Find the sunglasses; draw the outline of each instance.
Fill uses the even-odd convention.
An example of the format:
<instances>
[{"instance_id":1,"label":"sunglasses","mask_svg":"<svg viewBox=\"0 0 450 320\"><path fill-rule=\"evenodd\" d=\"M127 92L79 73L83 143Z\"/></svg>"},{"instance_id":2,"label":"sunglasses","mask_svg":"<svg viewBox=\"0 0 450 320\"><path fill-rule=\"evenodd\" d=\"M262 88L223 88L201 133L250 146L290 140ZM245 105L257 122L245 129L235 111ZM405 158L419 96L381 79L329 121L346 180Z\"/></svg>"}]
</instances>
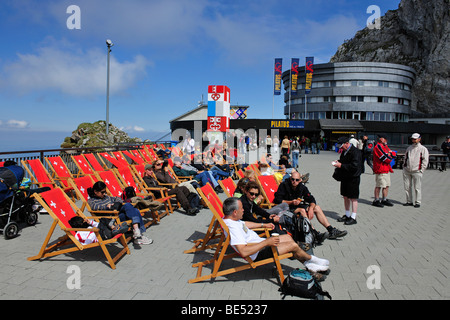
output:
<instances>
[{"instance_id":1,"label":"sunglasses","mask_svg":"<svg viewBox=\"0 0 450 320\"><path fill-rule=\"evenodd\" d=\"M291 178L291 181L295 182L299 182L302 180L300 179Z\"/></svg>"},{"instance_id":2,"label":"sunglasses","mask_svg":"<svg viewBox=\"0 0 450 320\"><path fill-rule=\"evenodd\" d=\"M254 196L259 196L259 193L257 193L249 192L249 195Z\"/></svg>"}]
</instances>

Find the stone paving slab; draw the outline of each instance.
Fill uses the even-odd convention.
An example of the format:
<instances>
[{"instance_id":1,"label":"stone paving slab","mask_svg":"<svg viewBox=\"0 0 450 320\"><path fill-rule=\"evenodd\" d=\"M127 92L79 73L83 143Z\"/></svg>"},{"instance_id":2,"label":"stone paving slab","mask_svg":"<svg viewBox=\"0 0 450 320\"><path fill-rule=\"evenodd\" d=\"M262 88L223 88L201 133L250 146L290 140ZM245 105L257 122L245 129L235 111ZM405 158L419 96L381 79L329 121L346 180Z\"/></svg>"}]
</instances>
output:
<instances>
[{"instance_id":1,"label":"stone paving slab","mask_svg":"<svg viewBox=\"0 0 450 320\"><path fill-rule=\"evenodd\" d=\"M326 240L323 245L314 249L316 255L330 260L331 273L322 285L335 300L405 300L426 299L434 300L450 298L450 281L449 216L450 200L447 194L450 186L449 172L442 173L437 170L426 170L423 180L423 203L421 208L402 207L405 200L401 170L396 170L391 176L392 184L389 195L394 207L377 208L370 205L373 200L374 178L367 166L361 180L361 193L356 226L344 226L335 220L344 213L343 201L339 193L339 184L331 178L333 169L330 162L338 157L336 152L323 152L319 155L303 154L300 160L301 171L310 173L311 177L307 185L333 226L348 230L348 235L340 240ZM109 268L100 249L58 256L41 261L27 261L27 257L37 254L49 229L52 218L46 214L41 214L37 226L25 227L17 238L9 240L0 237L0 300L15 299L74 300L80 299L161 300L186 300L199 302L210 300L280 300L277 280L273 275L271 266L241 272L200 283L188 284L188 280L195 277L196 270L190 266L194 263L211 257L212 251L185 255L183 251L192 246L192 240L204 234L212 216L208 209L204 209L195 217L187 216L178 212L163 218L159 224L151 226L146 234L154 240L154 244L139 248L130 244L131 253L120 260L115 271ZM78 266L81 273L81 289L68 289L67 282L72 274L67 271L72 265ZM296 261L282 260L285 275L291 270L302 265ZM367 269L372 266L380 272L380 289L372 288L374 273ZM325 230L314 218L313 225L321 231ZM299 300L295 296L285 300ZM230 262L239 265L238 261Z\"/></svg>"}]
</instances>

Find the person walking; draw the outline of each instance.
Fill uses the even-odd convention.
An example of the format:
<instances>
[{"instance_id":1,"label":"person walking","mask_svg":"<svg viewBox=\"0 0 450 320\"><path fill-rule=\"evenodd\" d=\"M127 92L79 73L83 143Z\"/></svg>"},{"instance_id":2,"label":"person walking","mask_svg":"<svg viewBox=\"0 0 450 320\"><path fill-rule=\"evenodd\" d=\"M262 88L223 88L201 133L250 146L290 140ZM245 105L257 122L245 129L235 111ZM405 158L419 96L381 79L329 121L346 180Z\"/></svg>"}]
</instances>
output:
<instances>
[{"instance_id":1,"label":"person walking","mask_svg":"<svg viewBox=\"0 0 450 320\"><path fill-rule=\"evenodd\" d=\"M342 150L339 161L333 161L333 165L341 171L341 178L340 193L344 198L345 215L336 220L339 222L344 222L345 225L352 225L357 223L356 219L358 204L361 169L361 152L349 142L349 137L340 137L338 140L338 147L343 149Z\"/></svg>"},{"instance_id":2,"label":"person walking","mask_svg":"<svg viewBox=\"0 0 450 320\"><path fill-rule=\"evenodd\" d=\"M423 174L428 165L429 157L429 153L426 147L421 144L421 137L419 133L414 133L411 137L412 141L412 145L407 148L404 159L403 168L403 179L406 196L406 202L403 206L414 206L415 208L419 208L421 204L421 182ZM415 200L413 203L413 197Z\"/></svg>"},{"instance_id":3,"label":"person walking","mask_svg":"<svg viewBox=\"0 0 450 320\"><path fill-rule=\"evenodd\" d=\"M300 145L298 141L298 137L294 137L290 147L292 156L292 167L296 169L298 168L298 163L300 152Z\"/></svg>"}]
</instances>

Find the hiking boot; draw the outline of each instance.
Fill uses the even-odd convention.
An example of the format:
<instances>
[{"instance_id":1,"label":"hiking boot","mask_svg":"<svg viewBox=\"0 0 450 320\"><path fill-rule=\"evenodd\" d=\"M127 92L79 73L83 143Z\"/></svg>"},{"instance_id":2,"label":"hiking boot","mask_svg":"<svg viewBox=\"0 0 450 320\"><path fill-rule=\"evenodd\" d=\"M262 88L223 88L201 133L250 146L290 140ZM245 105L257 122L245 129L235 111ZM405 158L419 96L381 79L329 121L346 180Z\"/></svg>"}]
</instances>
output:
<instances>
[{"instance_id":1,"label":"hiking boot","mask_svg":"<svg viewBox=\"0 0 450 320\"><path fill-rule=\"evenodd\" d=\"M347 235L347 231L343 230L343 231L337 229L333 227L331 231L330 233L329 231L328 239L336 239L340 237L345 237L343 236Z\"/></svg>"},{"instance_id":2,"label":"hiking boot","mask_svg":"<svg viewBox=\"0 0 450 320\"><path fill-rule=\"evenodd\" d=\"M394 204L387 199L386 199L381 202L383 205L392 207L393 205Z\"/></svg>"},{"instance_id":3,"label":"hiking boot","mask_svg":"<svg viewBox=\"0 0 450 320\"><path fill-rule=\"evenodd\" d=\"M380 200L374 200L372 204L372 206L383 208L384 206Z\"/></svg>"}]
</instances>

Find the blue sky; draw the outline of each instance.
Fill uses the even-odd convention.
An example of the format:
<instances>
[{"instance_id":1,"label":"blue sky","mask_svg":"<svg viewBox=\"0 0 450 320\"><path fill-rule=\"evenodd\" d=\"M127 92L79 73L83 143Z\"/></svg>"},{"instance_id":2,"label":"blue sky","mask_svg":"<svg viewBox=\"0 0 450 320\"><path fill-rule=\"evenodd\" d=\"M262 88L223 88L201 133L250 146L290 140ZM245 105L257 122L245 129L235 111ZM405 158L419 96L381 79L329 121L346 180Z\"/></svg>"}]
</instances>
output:
<instances>
[{"instance_id":1,"label":"blue sky","mask_svg":"<svg viewBox=\"0 0 450 320\"><path fill-rule=\"evenodd\" d=\"M383 16L386 11L398 9L399 0L313 0L232 0L228 1L196 0L1 0L0 5L0 151L14 151L26 148L57 147L81 122L93 122L106 119L106 39L112 39L110 94L110 122L134 137L155 139L168 132L170 120L195 107L202 98L207 101L207 85L227 85L231 91L231 104L249 105L248 118L272 118L273 58L283 58L283 71L287 69L291 58L298 58L304 63L305 56L315 56L315 63L327 63L340 44L366 26L366 21L372 15L366 11L370 5L378 5ZM80 10L80 29L69 29L66 22L74 16L66 8L75 4ZM275 118L283 118L283 95L275 97Z\"/></svg>"}]
</instances>

